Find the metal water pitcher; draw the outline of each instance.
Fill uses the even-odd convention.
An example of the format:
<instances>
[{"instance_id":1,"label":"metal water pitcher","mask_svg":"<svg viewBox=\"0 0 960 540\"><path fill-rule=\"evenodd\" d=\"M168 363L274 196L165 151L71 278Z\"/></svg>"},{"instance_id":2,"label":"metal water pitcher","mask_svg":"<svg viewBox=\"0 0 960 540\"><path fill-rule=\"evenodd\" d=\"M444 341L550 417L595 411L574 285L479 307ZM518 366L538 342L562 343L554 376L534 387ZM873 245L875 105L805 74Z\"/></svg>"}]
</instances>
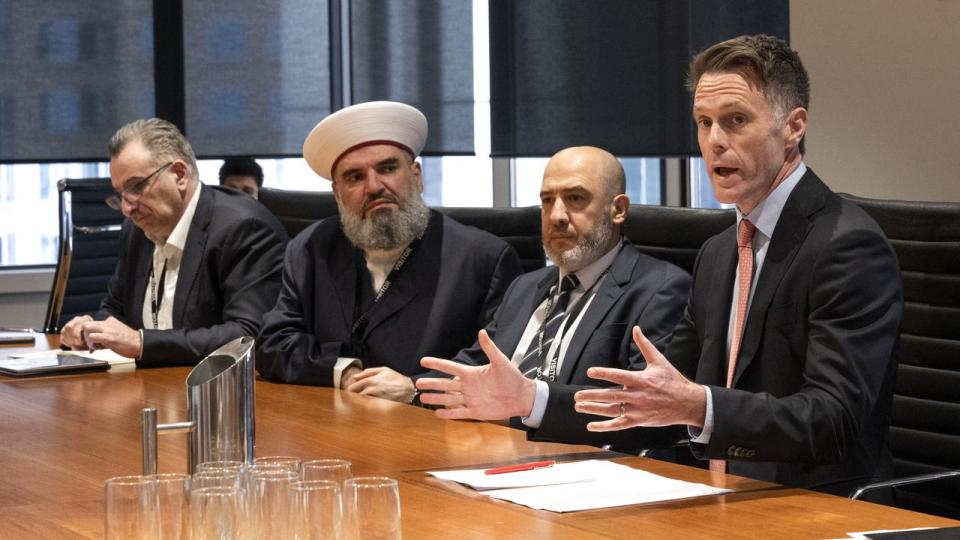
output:
<instances>
[{"instance_id":1,"label":"metal water pitcher","mask_svg":"<svg viewBox=\"0 0 960 540\"><path fill-rule=\"evenodd\" d=\"M145 475L157 473L157 433L188 433L188 470L191 475L200 462L231 460L252 464L254 457L255 426L254 421L254 338L242 337L228 343L210 354L194 367L186 379L188 414L188 421L157 425L157 409L145 407L142 411L142 435L143 471Z\"/></svg>"}]
</instances>

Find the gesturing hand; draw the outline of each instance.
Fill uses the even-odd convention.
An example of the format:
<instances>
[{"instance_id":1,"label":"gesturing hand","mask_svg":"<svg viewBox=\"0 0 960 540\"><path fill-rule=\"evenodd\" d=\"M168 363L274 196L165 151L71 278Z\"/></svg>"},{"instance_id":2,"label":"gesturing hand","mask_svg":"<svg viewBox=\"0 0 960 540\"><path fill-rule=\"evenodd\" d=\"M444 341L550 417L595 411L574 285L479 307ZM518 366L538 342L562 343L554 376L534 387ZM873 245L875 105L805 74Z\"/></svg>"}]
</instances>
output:
<instances>
[{"instance_id":1,"label":"gesturing hand","mask_svg":"<svg viewBox=\"0 0 960 540\"><path fill-rule=\"evenodd\" d=\"M683 424L702 427L705 413L705 395L703 387L684 377L656 348L643 334L638 326L633 327L633 337L646 361L646 368L641 371L628 371L619 369L595 367L588 369L587 374L592 378L611 382L620 386L598 389L581 390L575 394L576 408L578 412L610 417L611 420L592 422L586 426L591 431L614 431L640 426L650 427Z\"/></svg>"},{"instance_id":2,"label":"gesturing hand","mask_svg":"<svg viewBox=\"0 0 960 540\"><path fill-rule=\"evenodd\" d=\"M426 357L420 361L423 367L453 375L454 379L436 378L422 378L417 381L417 388L441 393L423 393L420 398L422 403L444 406L435 412L439 418L450 419L501 420L516 416L527 416L531 411L536 393L536 384L533 380L526 378L496 346L484 329L478 333L478 343L490 362L483 366L470 366L438 358Z\"/></svg>"}]
</instances>

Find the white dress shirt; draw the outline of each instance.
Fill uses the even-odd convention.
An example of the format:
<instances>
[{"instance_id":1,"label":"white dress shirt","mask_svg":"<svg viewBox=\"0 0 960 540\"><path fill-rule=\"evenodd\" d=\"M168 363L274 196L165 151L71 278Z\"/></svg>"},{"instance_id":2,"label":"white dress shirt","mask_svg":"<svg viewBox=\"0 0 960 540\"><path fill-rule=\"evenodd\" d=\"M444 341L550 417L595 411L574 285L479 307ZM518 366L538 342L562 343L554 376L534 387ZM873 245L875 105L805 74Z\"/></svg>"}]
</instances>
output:
<instances>
[{"instance_id":1,"label":"white dress shirt","mask_svg":"<svg viewBox=\"0 0 960 540\"><path fill-rule=\"evenodd\" d=\"M364 252L366 267L369 273L374 294L377 294L402 253L409 246L402 246L391 250L370 250ZM333 370L333 388L339 388L344 370L353 366L363 369L363 365L361 359L350 357L338 357Z\"/></svg>"},{"instance_id":2,"label":"white dress shirt","mask_svg":"<svg viewBox=\"0 0 960 540\"><path fill-rule=\"evenodd\" d=\"M198 204L202 183L197 181L197 187L171 234L165 239L147 237L156 244L153 253L153 278L148 280L142 311L143 326L147 329L173 329L172 314L175 294L182 258L191 224ZM154 327L151 300L153 292L162 301L157 314L157 323ZM163 278L163 291L154 291L159 284L165 266L166 272Z\"/></svg>"},{"instance_id":3,"label":"white dress shirt","mask_svg":"<svg viewBox=\"0 0 960 540\"><path fill-rule=\"evenodd\" d=\"M754 268L746 313L748 313L761 272L766 253L774 230L789 196L808 169L802 161L799 166L746 216L736 209L738 230L741 219L748 219L756 228L752 243L754 254ZM714 415L712 394L708 386L703 385L706 396L705 423L702 430L692 426L687 428L692 442L704 444L708 443L712 434L714 425ZM733 293L728 322L725 358L729 358L729 354L734 330L736 307L739 301L738 281L735 277L732 285ZM739 275L740 269L738 264L737 275Z\"/></svg>"},{"instance_id":4,"label":"white dress shirt","mask_svg":"<svg viewBox=\"0 0 960 540\"><path fill-rule=\"evenodd\" d=\"M565 329L561 339L555 339L548 350L546 358L553 358L553 354L559 354L555 372L559 373L562 367L567 348L592 301L599 286L599 281L606 278L606 273L622 246L622 241L612 249L595 261L574 273L579 281L578 287L572 290L568 306L574 306L585 294L589 294L575 319L568 326L565 319L561 324L561 329ZM511 358L514 365L519 365L533 340L537 337L540 327L543 322L549 296L535 310ZM538 428L544 415L549 396L549 387L546 381L536 380L537 390L530 416L522 417L522 421L527 427ZM558 283L569 273L560 268ZM559 291L553 290L554 296Z\"/></svg>"}]
</instances>

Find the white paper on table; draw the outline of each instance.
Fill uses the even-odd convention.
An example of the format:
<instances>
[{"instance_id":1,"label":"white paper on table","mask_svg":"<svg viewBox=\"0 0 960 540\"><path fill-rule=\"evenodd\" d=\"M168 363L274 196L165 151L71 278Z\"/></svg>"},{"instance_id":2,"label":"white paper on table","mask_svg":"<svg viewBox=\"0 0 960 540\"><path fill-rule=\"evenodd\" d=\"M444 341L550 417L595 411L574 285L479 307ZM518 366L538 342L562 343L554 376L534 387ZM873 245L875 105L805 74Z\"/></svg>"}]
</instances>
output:
<instances>
[{"instance_id":1,"label":"white paper on table","mask_svg":"<svg viewBox=\"0 0 960 540\"><path fill-rule=\"evenodd\" d=\"M906 532L926 530L932 529L936 527L916 527L918 528L899 529L866 531L860 532L847 532L848 538L863 540L869 540L870 535L899 532Z\"/></svg>"},{"instance_id":2,"label":"white paper on table","mask_svg":"<svg viewBox=\"0 0 960 540\"><path fill-rule=\"evenodd\" d=\"M734 490L671 479L608 461L590 460L579 462L557 464L551 468L496 475L484 475L482 470L451 471L429 472L435 477L452 480L475 487L468 481L478 475L484 477L479 490L491 497L538 509L565 512L657 502L728 493ZM498 483L506 488L494 489L492 483Z\"/></svg>"},{"instance_id":3,"label":"white paper on table","mask_svg":"<svg viewBox=\"0 0 960 540\"><path fill-rule=\"evenodd\" d=\"M485 469L450 470L444 471L429 471L426 473L440 479L452 481L466 485L478 491L497 489L560 485L594 480L603 477L607 465L616 465L606 461L596 460L587 460L578 462L558 463L553 466L524 471L488 475L484 473Z\"/></svg>"},{"instance_id":4,"label":"white paper on table","mask_svg":"<svg viewBox=\"0 0 960 540\"><path fill-rule=\"evenodd\" d=\"M71 350L67 351L59 350L51 350L35 351L24 353L14 353L9 355L8 358L23 359L30 359L53 355L70 355L83 357L98 360L103 360L109 362L111 366L116 365L131 364L136 361L132 358L125 357L116 353L109 349L99 349L92 352L87 351Z\"/></svg>"}]
</instances>

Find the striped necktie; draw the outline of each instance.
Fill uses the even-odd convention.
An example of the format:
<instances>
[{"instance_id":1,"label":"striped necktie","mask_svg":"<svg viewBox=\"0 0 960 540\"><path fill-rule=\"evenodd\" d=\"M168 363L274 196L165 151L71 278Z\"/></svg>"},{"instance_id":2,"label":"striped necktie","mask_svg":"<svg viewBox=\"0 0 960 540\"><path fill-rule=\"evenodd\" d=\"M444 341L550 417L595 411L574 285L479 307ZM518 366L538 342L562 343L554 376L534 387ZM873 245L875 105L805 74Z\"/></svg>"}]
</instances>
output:
<instances>
[{"instance_id":1,"label":"striped necktie","mask_svg":"<svg viewBox=\"0 0 960 540\"><path fill-rule=\"evenodd\" d=\"M561 281L559 293L550 307L550 311L545 317L545 322L541 324L539 332L534 337L519 365L519 369L526 376L533 379L537 374L537 369L542 367L547 354L563 323L572 292L579 285L579 281L574 274L569 274Z\"/></svg>"}]
</instances>

